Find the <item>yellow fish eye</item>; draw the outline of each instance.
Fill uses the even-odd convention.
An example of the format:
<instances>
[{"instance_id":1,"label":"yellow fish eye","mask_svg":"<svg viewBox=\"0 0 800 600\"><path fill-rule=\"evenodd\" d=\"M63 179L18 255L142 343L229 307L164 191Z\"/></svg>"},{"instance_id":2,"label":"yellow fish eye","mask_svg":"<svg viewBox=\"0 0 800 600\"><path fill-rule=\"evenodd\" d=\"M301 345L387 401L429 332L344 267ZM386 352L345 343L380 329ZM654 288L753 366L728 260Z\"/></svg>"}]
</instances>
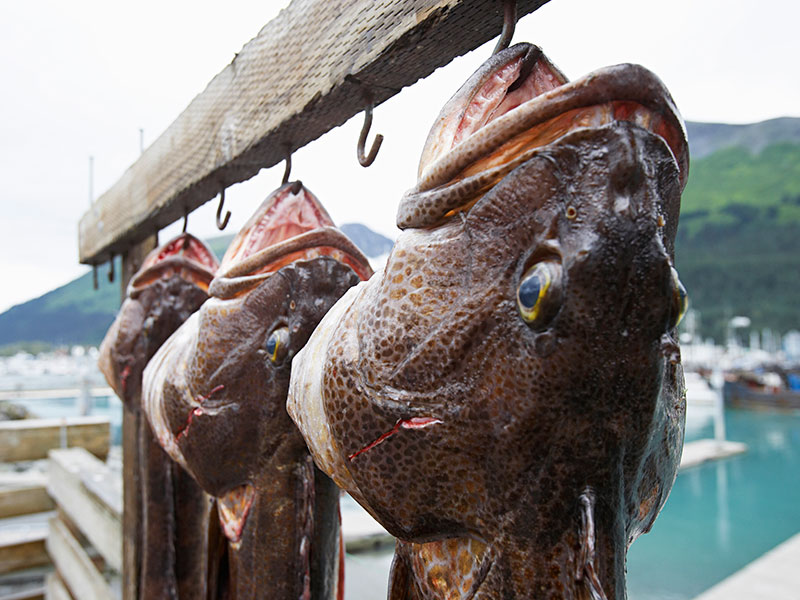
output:
<instances>
[{"instance_id":1,"label":"yellow fish eye","mask_svg":"<svg viewBox=\"0 0 800 600\"><path fill-rule=\"evenodd\" d=\"M265 347L266 352L273 363L278 363L284 360L288 354L289 346L289 333L288 328L284 326L274 330L268 338Z\"/></svg>"},{"instance_id":2,"label":"yellow fish eye","mask_svg":"<svg viewBox=\"0 0 800 600\"><path fill-rule=\"evenodd\" d=\"M673 301L672 316L670 320L670 328L677 327L687 312L689 305L688 293L680 280L676 269L672 266L671 271L673 286Z\"/></svg>"},{"instance_id":3,"label":"yellow fish eye","mask_svg":"<svg viewBox=\"0 0 800 600\"><path fill-rule=\"evenodd\" d=\"M558 301L560 297L560 264L551 261L539 262L529 269L522 278L517 290L517 303L520 314L525 322L529 324L541 324L556 312L553 309L558 307Z\"/></svg>"}]
</instances>

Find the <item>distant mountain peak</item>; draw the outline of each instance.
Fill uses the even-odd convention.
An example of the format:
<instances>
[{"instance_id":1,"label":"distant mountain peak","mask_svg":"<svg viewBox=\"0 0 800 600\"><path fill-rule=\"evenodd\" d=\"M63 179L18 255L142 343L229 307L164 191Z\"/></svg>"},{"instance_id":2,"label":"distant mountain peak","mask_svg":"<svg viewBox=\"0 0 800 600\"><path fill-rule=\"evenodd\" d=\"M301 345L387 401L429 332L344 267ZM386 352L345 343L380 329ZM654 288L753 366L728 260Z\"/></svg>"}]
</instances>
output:
<instances>
[{"instance_id":1,"label":"distant mountain peak","mask_svg":"<svg viewBox=\"0 0 800 600\"><path fill-rule=\"evenodd\" d=\"M732 147L740 147L746 149L752 154L757 154L770 145L783 142L800 143L800 118L788 117L782 117L756 123L742 124L709 123L686 121L691 159L699 159L705 157L719 150Z\"/></svg>"}]
</instances>

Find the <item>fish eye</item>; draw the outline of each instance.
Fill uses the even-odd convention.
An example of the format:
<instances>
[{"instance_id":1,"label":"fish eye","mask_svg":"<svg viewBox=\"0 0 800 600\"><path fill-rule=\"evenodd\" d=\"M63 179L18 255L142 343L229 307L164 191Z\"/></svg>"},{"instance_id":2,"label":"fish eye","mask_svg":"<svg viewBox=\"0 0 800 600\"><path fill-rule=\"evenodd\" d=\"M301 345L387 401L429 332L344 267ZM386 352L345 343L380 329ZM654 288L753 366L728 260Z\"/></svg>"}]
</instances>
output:
<instances>
[{"instance_id":1,"label":"fish eye","mask_svg":"<svg viewBox=\"0 0 800 600\"><path fill-rule=\"evenodd\" d=\"M272 363L280 363L287 357L289 350L289 332L288 327L284 326L274 330L267 339L265 346L266 352Z\"/></svg>"},{"instance_id":2,"label":"fish eye","mask_svg":"<svg viewBox=\"0 0 800 600\"><path fill-rule=\"evenodd\" d=\"M518 309L524 321L530 325L541 326L551 319L558 310L560 304L561 264L551 261L545 261L536 264L527 270L520 282L517 292L517 301Z\"/></svg>"},{"instance_id":3,"label":"fish eye","mask_svg":"<svg viewBox=\"0 0 800 600\"><path fill-rule=\"evenodd\" d=\"M681 322L687 311L689 306L689 300L687 291L680 280L676 269L672 266L671 271L673 286L673 298L670 325L671 330Z\"/></svg>"}]
</instances>

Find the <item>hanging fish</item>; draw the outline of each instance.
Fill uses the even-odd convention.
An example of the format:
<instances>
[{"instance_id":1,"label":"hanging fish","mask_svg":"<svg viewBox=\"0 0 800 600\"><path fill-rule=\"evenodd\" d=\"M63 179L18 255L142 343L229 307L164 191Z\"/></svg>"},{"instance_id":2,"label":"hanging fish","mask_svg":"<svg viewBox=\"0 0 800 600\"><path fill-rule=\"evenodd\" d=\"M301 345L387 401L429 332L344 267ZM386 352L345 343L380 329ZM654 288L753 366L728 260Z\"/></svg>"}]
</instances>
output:
<instances>
[{"instance_id":1,"label":"hanging fish","mask_svg":"<svg viewBox=\"0 0 800 600\"><path fill-rule=\"evenodd\" d=\"M232 242L209 289L210 299L164 344L145 371L144 392L145 411L162 447L192 474L206 491L218 499L219 517L229 544L230 598L319 599L340 597L343 558L338 521L338 489L314 466L304 442L285 410L292 358L300 350L323 315L346 290L372 274L367 259L334 224L320 202L297 181L286 184L269 196Z\"/></svg>"},{"instance_id":2,"label":"hanging fish","mask_svg":"<svg viewBox=\"0 0 800 600\"><path fill-rule=\"evenodd\" d=\"M209 555L217 546L214 522L210 519L214 501L179 467L160 448L143 417L138 422L139 454L131 480L125 484L140 487L139 503L125 509L136 511L136 532L125 532L138 538L134 546L141 554L134 562L139 598L205 598L207 581L213 574L208 573ZM163 343L207 298L207 289L219 264L213 253L200 239L184 233L151 252L130 282L125 299L115 320L101 344L98 363L109 384L134 416L141 414L141 392L142 374L147 363Z\"/></svg>"},{"instance_id":3,"label":"hanging fish","mask_svg":"<svg viewBox=\"0 0 800 600\"><path fill-rule=\"evenodd\" d=\"M397 218L402 231L382 272L351 290L332 308L295 361L287 409L305 437L316 463L399 539L391 576L390 599L625 599L625 556L630 542L651 527L673 484L683 443L685 396L676 330L687 300L672 261L681 192L687 177L688 153L683 122L660 79L639 65L621 65L602 69L572 83L534 46L521 43L491 57L442 109L423 150L417 185L403 196Z\"/></svg>"}]
</instances>

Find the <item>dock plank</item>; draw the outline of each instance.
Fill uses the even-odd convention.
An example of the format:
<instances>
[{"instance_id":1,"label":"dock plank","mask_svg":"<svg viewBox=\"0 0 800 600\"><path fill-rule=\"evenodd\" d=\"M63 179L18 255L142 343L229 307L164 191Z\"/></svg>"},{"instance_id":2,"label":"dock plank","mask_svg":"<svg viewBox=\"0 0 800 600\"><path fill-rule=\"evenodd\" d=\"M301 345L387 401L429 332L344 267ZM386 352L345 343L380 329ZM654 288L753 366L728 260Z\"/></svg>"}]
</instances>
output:
<instances>
[{"instance_id":1,"label":"dock plank","mask_svg":"<svg viewBox=\"0 0 800 600\"><path fill-rule=\"evenodd\" d=\"M729 577L695 598L695 600L797 600L800 595L800 532L788 540L774 548Z\"/></svg>"},{"instance_id":2,"label":"dock plank","mask_svg":"<svg viewBox=\"0 0 800 600\"><path fill-rule=\"evenodd\" d=\"M122 572L122 496L121 479L118 473L114 473L103 463L81 448L64 449L50 452L50 475L48 485L48 491L58 505L72 522L76 525L102 556L109 566L119 572Z\"/></svg>"},{"instance_id":3,"label":"dock plank","mask_svg":"<svg viewBox=\"0 0 800 600\"><path fill-rule=\"evenodd\" d=\"M50 520L50 529L47 538L47 550L50 555L57 570L73 597L88 600L113 600L115 597L110 587L87 554L66 526L57 517Z\"/></svg>"},{"instance_id":4,"label":"dock plank","mask_svg":"<svg viewBox=\"0 0 800 600\"><path fill-rule=\"evenodd\" d=\"M9 462L46 459L49 451L56 448L77 447L85 448L100 459L105 459L108 454L110 446L110 420L106 417L89 416L46 419L26 419L11 421L0 421L0 462Z\"/></svg>"}]
</instances>

